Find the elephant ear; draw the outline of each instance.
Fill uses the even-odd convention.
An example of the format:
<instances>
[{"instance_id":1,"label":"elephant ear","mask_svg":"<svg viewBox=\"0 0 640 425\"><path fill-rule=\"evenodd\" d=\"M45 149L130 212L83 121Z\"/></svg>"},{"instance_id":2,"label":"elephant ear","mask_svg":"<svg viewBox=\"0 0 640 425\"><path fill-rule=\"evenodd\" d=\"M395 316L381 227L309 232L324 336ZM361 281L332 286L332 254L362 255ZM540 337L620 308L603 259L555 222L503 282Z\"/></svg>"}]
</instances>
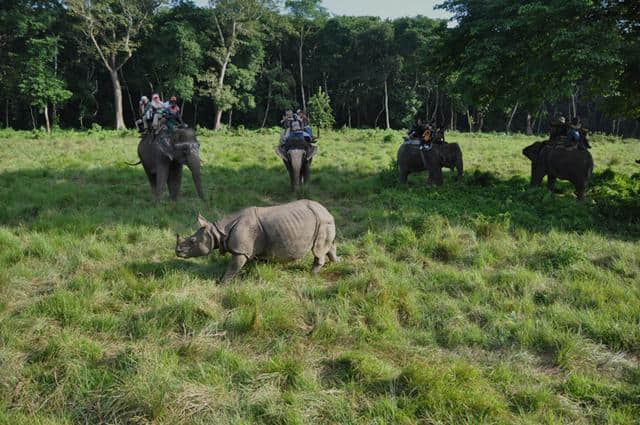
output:
<instances>
[{"instance_id":1,"label":"elephant ear","mask_svg":"<svg viewBox=\"0 0 640 425\"><path fill-rule=\"evenodd\" d=\"M315 155L317 151L317 150L316 146L310 146L307 152L307 160L311 160Z\"/></svg>"},{"instance_id":2,"label":"elephant ear","mask_svg":"<svg viewBox=\"0 0 640 425\"><path fill-rule=\"evenodd\" d=\"M536 160L542 148L543 144L542 142L536 142L531 145L525 148L522 152L524 156L525 156L532 161Z\"/></svg>"},{"instance_id":3,"label":"elephant ear","mask_svg":"<svg viewBox=\"0 0 640 425\"><path fill-rule=\"evenodd\" d=\"M277 155L278 156L285 161L287 161L287 158L285 154L282 149L282 146L278 146L275 148L275 152Z\"/></svg>"},{"instance_id":4,"label":"elephant ear","mask_svg":"<svg viewBox=\"0 0 640 425\"><path fill-rule=\"evenodd\" d=\"M207 220L199 213L198 214L197 220L200 227L208 228L207 229L212 227L212 224Z\"/></svg>"}]
</instances>

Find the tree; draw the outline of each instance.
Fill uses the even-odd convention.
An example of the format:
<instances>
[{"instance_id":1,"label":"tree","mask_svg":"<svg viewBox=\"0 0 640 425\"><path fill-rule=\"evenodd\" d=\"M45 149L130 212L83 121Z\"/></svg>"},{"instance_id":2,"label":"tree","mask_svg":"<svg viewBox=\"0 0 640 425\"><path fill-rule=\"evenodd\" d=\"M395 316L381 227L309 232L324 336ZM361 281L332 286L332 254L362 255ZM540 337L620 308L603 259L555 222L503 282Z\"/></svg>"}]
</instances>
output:
<instances>
[{"instance_id":1,"label":"tree","mask_svg":"<svg viewBox=\"0 0 640 425\"><path fill-rule=\"evenodd\" d=\"M156 9L162 4L164 0L65 0L71 14L79 19L82 32L89 38L95 49L94 51L109 73L114 92L115 126L118 129L126 128L124 121L123 110L122 89L118 73L131 57L138 47L138 38L143 28L148 25Z\"/></svg>"},{"instance_id":2,"label":"tree","mask_svg":"<svg viewBox=\"0 0 640 425\"><path fill-rule=\"evenodd\" d=\"M210 0L210 4L213 9L213 18L220 44L210 53L210 57L216 62L217 67L211 67L197 78L204 86L200 92L204 95L213 99L216 106L215 129L220 130L222 113L232 107L236 101L231 88L225 82L225 78L235 55L243 44L250 40L259 36L260 19L264 13L273 7L273 2L269 0Z\"/></svg>"},{"instance_id":3,"label":"tree","mask_svg":"<svg viewBox=\"0 0 640 425\"><path fill-rule=\"evenodd\" d=\"M311 32L313 28L312 21L319 21L326 17L328 14L325 8L320 5L322 0L287 0L284 5L292 14L295 18L294 25L298 40L298 60L300 84L303 110L306 110L306 98L304 88L303 55L303 50L306 38Z\"/></svg>"},{"instance_id":4,"label":"tree","mask_svg":"<svg viewBox=\"0 0 640 425\"><path fill-rule=\"evenodd\" d=\"M389 82L393 73L400 69L401 65L401 58L394 49L394 29L389 21L382 21L376 23L361 34L360 39L361 47L367 54L366 68L373 85L379 87L381 83L383 87L383 111L385 114L385 128L390 130L389 89Z\"/></svg>"},{"instance_id":5,"label":"tree","mask_svg":"<svg viewBox=\"0 0 640 425\"><path fill-rule=\"evenodd\" d=\"M321 87L319 87L317 93L310 98L309 103L309 115L310 123L319 128L331 128L335 123L335 119L333 115L333 110L331 106L330 99L327 93L323 91Z\"/></svg>"},{"instance_id":6,"label":"tree","mask_svg":"<svg viewBox=\"0 0 640 425\"><path fill-rule=\"evenodd\" d=\"M148 84L153 86L155 91L162 93L166 98L170 95L175 95L180 99L190 101L195 93L195 80L202 62L202 49L198 43L196 34L192 27L185 22L180 22L173 19L169 13L157 20L153 30L144 42L146 58L143 65L139 71L143 73L147 79ZM170 46L169 52L166 46Z\"/></svg>"},{"instance_id":7,"label":"tree","mask_svg":"<svg viewBox=\"0 0 640 425\"><path fill-rule=\"evenodd\" d=\"M30 105L35 106L43 111L45 118L47 132L51 132L48 106L50 103L61 104L69 99L73 94L65 88L65 83L56 76L54 72L54 59L57 54L58 46L58 39L55 37L48 37L43 39L35 39L30 41L28 47L28 59L25 64L24 68L23 77L19 85L20 90L23 96L28 100Z\"/></svg>"}]
</instances>

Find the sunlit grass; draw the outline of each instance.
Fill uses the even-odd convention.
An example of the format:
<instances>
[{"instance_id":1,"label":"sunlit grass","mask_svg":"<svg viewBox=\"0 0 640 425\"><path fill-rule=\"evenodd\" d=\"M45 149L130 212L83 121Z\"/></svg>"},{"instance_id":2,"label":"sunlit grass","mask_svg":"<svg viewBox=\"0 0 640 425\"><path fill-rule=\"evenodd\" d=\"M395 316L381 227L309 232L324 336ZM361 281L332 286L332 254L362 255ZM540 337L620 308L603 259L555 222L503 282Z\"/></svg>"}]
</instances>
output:
<instances>
[{"instance_id":1,"label":"sunlit grass","mask_svg":"<svg viewBox=\"0 0 640 425\"><path fill-rule=\"evenodd\" d=\"M183 181L183 198L177 203L154 203L143 170L124 165L137 157L134 132L55 133L50 139L40 133L0 132L0 155L0 424L147 423L189 424L304 423L359 424L595 423L634 424L640 416L640 243L640 169L633 161L640 157L639 143L594 137L595 178L584 203L577 202L570 184L560 184L557 195L528 187L530 165L520 151L536 137L448 133L447 140L461 143L465 162L465 179L458 184L445 172L445 187L427 189L424 175L411 176L408 187L398 185L391 165L402 133L372 130L323 132L306 195L324 204L337 219L339 264L327 264L316 278L309 273L312 256L287 264L253 261L231 284L218 283L229 259L218 255L185 261L174 256L175 233L192 232L198 211L211 220L248 205L268 205L293 200L284 167L274 153L276 131L201 133L205 202L198 200L188 170Z\"/></svg>"}]
</instances>

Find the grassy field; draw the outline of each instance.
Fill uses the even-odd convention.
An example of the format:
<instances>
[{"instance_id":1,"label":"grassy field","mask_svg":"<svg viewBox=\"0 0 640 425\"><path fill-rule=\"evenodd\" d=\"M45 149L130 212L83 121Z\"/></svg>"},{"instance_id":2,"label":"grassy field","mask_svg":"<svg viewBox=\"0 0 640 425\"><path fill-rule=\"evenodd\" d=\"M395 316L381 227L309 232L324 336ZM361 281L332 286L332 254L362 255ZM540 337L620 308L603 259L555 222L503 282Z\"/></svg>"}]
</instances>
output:
<instances>
[{"instance_id":1,"label":"grassy field","mask_svg":"<svg viewBox=\"0 0 640 425\"><path fill-rule=\"evenodd\" d=\"M443 188L426 188L424 175L412 176L408 187L398 186L392 164L402 133L370 130L323 133L306 196L324 204L337 219L339 264L329 264L315 277L310 276L311 256L291 264L251 263L232 284L218 283L230 257L213 256L184 262L174 256L175 231L185 234L195 230L198 211L211 220L247 205L268 205L293 200L284 167L274 153L275 131L206 133L200 137L207 202L198 201L188 170L183 181L183 198L177 203L154 203L143 170L122 164L136 159L136 135L124 132L59 133L50 138L38 133L0 132L0 425L101 423L120 424L638 424L640 416L640 181L639 142L594 138L595 175L585 203L577 203L570 185L561 181L556 194L528 187L529 163L520 151L535 137L448 133L448 140L461 143L465 160L465 179L457 184L447 172Z\"/></svg>"}]
</instances>

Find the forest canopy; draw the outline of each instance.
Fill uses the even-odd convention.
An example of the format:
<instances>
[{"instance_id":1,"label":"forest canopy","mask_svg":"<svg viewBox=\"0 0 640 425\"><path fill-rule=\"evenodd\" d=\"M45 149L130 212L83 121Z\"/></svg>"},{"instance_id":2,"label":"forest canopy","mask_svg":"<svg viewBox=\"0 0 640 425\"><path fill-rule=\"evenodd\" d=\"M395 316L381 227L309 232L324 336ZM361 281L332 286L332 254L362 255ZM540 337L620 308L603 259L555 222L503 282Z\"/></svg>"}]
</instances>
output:
<instances>
[{"instance_id":1,"label":"forest canopy","mask_svg":"<svg viewBox=\"0 0 640 425\"><path fill-rule=\"evenodd\" d=\"M225 125L252 127L275 126L285 108L303 108L320 89L330 103L336 126L404 128L418 117L436 120L451 130L544 132L553 115L579 116L590 130L639 137L640 108L640 2L627 0L524 0L444 0L439 7L453 14L450 22L419 16L388 20L377 17L332 16L319 0L212 0L204 7L188 1L134 0L17 0L0 3L0 121L4 126L19 129L48 127L87 128L95 124L105 127L134 127L140 96L158 92L164 99L176 94L188 124L219 128Z\"/></svg>"}]
</instances>

